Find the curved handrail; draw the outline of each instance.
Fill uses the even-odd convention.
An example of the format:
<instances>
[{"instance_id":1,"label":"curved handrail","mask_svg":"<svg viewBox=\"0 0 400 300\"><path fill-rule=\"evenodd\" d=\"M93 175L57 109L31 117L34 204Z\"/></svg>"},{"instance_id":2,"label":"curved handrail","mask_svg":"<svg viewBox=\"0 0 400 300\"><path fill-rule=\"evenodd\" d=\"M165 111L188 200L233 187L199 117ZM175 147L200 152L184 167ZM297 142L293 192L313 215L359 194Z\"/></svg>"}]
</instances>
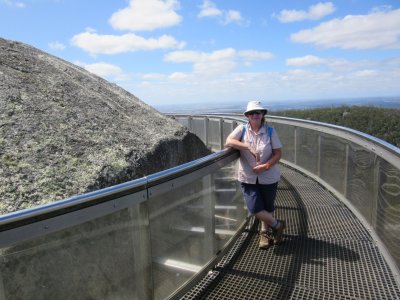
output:
<instances>
[{"instance_id":1,"label":"curved handrail","mask_svg":"<svg viewBox=\"0 0 400 300\"><path fill-rule=\"evenodd\" d=\"M310 126L314 125L320 127L331 129L339 130L348 133L353 134L361 138L380 146L396 155L400 157L400 148L397 147L383 140L373 136L354 129L349 128L338 125L331 124L317 121L307 120L295 118L267 115L266 117L267 121L270 120L275 121L279 121L279 120L290 123L294 125L299 124ZM246 120L242 114L217 113L197 114L186 114L182 113L176 114L168 113L166 114L170 116L191 117L211 117L222 118L227 120L231 120L241 122L246 122ZM314 129L318 130L318 128L314 127Z\"/></svg>"},{"instance_id":2,"label":"curved handrail","mask_svg":"<svg viewBox=\"0 0 400 300\"><path fill-rule=\"evenodd\" d=\"M168 180L181 176L182 174L189 173L204 167L229 156L235 153L230 149L225 149L220 151L190 162L137 179L116 185L80 195L61 200L55 202L2 215L0 215L0 232L20 225L24 225L41 220L53 217L57 215L63 214L83 208L91 206L131 193L139 191Z\"/></svg>"},{"instance_id":3,"label":"curved handrail","mask_svg":"<svg viewBox=\"0 0 400 300\"><path fill-rule=\"evenodd\" d=\"M316 121L306 120L295 118L291 118L276 116L269 116L267 117L273 120L281 120L297 122L304 124L309 124L321 126L328 128L331 128L351 133L358 136L370 141L378 145L387 149L400 156L400 148L397 147L383 140L368 134L361 132L357 130L337 125L321 122Z\"/></svg>"},{"instance_id":4,"label":"curved handrail","mask_svg":"<svg viewBox=\"0 0 400 300\"><path fill-rule=\"evenodd\" d=\"M400 149L380 139L353 129L321 122L276 116L267 116L267 121L277 128L278 133L284 145L283 155L281 162L313 178L330 191L347 206L348 206L370 232L377 245L400 282L400 254L396 246L399 240L400 232L398 221L398 196L400 192ZM176 118L184 123L195 126L194 131L204 135L200 119L205 117L207 123L214 119L219 119L225 121L231 121L232 125L246 121L242 114L225 114L217 113L200 115L176 114ZM182 121L186 118L197 119L198 122Z\"/></svg>"}]
</instances>

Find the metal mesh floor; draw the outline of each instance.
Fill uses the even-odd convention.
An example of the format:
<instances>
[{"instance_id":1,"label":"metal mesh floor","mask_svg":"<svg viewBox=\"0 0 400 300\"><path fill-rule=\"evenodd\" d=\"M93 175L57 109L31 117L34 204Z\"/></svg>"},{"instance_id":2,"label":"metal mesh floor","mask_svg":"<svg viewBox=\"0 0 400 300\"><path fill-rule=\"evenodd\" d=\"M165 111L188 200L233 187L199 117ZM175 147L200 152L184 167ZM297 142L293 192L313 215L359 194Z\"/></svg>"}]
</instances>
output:
<instances>
[{"instance_id":1,"label":"metal mesh floor","mask_svg":"<svg viewBox=\"0 0 400 300\"><path fill-rule=\"evenodd\" d=\"M282 244L265 250L258 249L258 236L257 223L250 229L242 234L230 251L213 270L181 299L353 299L400 299L400 290L389 267L368 232L349 209L316 182L288 168L282 167L282 179L278 189L276 217L286 220L287 226Z\"/></svg>"}]
</instances>

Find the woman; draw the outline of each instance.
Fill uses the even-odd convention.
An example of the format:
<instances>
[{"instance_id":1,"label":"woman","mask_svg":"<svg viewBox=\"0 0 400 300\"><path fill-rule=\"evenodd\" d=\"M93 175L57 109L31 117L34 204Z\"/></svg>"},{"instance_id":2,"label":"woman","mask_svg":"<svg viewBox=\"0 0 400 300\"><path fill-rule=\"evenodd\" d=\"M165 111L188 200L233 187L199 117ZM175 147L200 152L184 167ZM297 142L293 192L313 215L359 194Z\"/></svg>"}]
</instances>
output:
<instances>
[{"instance_id":1,"label":"woman","mask_svg":"<svg viewBox=\"0 0 400 300\"><path fill-rule=\"evenodd\" d=\"M239 125L228 137L225 145L240 150L240 156L238 173L238 177L248 210L258 218L261 222L261 227L259 247L265 249L273 244L277 245L281 242L283 231L285 228L285 222L274 218L273 213L275 209L275 201L278 182L280 178L280 171L277 164L282 156L281 143L275 130L267 125L264 118L267 112L259 101L250 101L244 114L248 120L247 125Z\"/></svg>"}]
</instances>

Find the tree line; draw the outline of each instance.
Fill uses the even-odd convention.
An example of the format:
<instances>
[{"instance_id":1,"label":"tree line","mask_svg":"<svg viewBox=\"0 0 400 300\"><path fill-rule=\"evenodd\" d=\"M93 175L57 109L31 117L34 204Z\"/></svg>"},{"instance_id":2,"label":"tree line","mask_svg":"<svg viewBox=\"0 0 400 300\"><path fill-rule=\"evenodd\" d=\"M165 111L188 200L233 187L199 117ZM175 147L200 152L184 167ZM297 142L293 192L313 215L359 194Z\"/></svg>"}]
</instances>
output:
<instances>
[{"instance_id":1,"label":"tree line","mask_svg":"<svg viewBox=\"0 0 400 300\"><path fill-rule=\"evenodd\" d=\"M303 119L322 122L346 127L363 132L383 140L400 148L400 109L386 108L382 108L370 106L342 106L338 107L322 108L299 110L290 110L271 112L272 115Z\"/></svg>"}]
</instances>

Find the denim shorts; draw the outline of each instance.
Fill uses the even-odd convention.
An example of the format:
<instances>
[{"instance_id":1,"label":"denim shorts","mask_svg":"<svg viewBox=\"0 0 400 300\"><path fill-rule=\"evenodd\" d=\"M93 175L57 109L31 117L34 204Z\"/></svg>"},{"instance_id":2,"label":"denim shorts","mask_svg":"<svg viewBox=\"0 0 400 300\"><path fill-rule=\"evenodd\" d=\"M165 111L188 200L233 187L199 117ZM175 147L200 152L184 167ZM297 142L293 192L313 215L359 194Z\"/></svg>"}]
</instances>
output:
<instances>
[{"instance_id":1,"label":"denim shorts","mask_svg":"<svg viewBox=\"0 0 400 300\"><path fill-rule=\"evenodd\" d=\"M241 189L243 193L246 204L248 209L251 214L255 214L263 210L265 210L271 213L275 212L275 201L277 190L278 182L271 184L258 184L260 183L253 184L249 184L241 182Z\"/></svg>"}]
</instances>

